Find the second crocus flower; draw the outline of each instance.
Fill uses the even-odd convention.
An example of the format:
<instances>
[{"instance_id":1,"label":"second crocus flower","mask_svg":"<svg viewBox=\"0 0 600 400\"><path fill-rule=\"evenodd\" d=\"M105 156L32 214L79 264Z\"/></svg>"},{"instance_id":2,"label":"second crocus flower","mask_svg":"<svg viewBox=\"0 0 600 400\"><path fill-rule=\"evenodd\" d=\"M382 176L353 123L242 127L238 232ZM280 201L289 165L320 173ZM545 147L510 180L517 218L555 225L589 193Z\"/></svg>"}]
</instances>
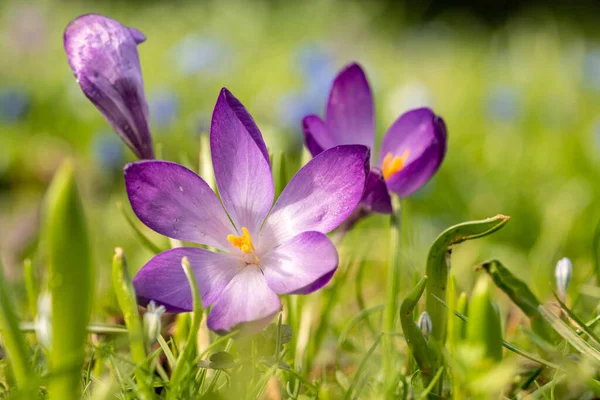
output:
<instances>
[{"instance_id":1,"label":"second crocus flower","mask_svg":"<svg viewBox=\"0 0 600 400\"><path fill-rule=\"evenodd\" d=\"M385 213L392 213L390 191L402 198L410 195L424 185L438 170L446 153L447 135L444 121L429 108L420 108L407 112L399 117L388 130L382 141L377 164L371 168L366 188L361 203L362 211ZM363 70L358 64L353 63L343 69L336 77L330 92L324 119L314 115L306 116L303 121L306 146L314 157L324 150L341 144L362 144L373 149L375 141L375 119L374 104L370 86Z\"/></svg>"}]
</instances>

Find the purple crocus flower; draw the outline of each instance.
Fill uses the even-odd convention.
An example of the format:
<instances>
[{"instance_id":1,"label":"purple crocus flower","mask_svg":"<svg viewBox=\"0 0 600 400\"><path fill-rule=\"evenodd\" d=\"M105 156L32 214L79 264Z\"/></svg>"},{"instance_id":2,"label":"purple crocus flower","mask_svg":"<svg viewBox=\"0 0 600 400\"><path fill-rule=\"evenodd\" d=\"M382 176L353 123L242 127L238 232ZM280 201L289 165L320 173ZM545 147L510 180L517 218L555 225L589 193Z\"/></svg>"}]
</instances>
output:
<instances>
[{"instance_id":1,"label":"purple crocus flower","mask_svg":"<svg viewBox=\"0 0 600 400\"><path fill-rule=\"evenodd\" d=\"M148 119L148 107L145 96L137 45L145 41L146 37L138 30L127 27L112 19L97 14L89 14L77 18L68 25L64 34L64 46L70 65L83 92L98 109L127 145L141 159L153 159L154 155Z\"/></svg>"},{"instance_id":2,"label":"purple crocus flower","mask_svg":"<svg viewBox=\"0 0 600 400\"><path fill-rule=\"evenodd\" d=\"M337 251L326 235L345 220L360 202L368 171L369 149L361 145L336 146L322 152L301 169L292 179L274 204L274 187L267 149L259 129L242 104L228 90L222 89L213 112L210 134L211 152L216 181L221 201L204 181L193 172L178 164L164 161L139 161L125 166L126 188L132 208L141 221L156 232L172 238L212 246L216 251L195 247L175 248L159 254L149 261L136 275L133 282L140 303L146 304L151 300L172 312L190 311L192 307L191 292L180 264L185 255L195 271L204 306L213 305L207 323L211 330L221 333L237 328L253 331L262 328L280 309L279 294L306 294L321 288L331 279L338 265Z\"/></svg>"},{"instance_id":3,"label":"purple crocus flower","mask_svg":"<svg viewBox=\"0 0 600 400\"><path fill-rule=\"evenodd\" d=\"M384 136L379 155L377 166L371 168L367 181L367 185L358 212L359 216L367 212L392 213L392 207L389 191L401 197L407 197L424 185L435 173L443 160L446 150L446 128L443 120L428 108L420 108L404 113L395 121ZM373 98L369 84L361 67L354 63L346 67L337 75L330 92L324 120L315 115L306 116L303 120L306 146L314 157L326 149L343 144L361 144L373 148L375 140L375 123Z\"/></svg>"}]
</instances>

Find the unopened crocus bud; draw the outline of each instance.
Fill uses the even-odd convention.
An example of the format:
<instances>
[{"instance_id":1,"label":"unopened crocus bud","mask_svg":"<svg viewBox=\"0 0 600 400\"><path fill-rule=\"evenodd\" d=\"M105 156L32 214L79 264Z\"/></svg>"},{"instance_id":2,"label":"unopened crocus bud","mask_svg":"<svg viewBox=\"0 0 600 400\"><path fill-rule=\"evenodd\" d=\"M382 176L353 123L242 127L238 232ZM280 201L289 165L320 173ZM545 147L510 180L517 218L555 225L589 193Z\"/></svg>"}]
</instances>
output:
<instances>
[{"instance_id":1,"label":"unopened crocus bud","mask_svg":"<svg viewBox=\"0 0 600 400\"><path fill-rule=\"evenodd\" d=\"M430 317L428 313L426 311L420 314L417 324L419 328L425 337L427 337L431 334L432 328L432 322Z\"/></svg>"},{"instance_id":2,"label":"unopened crocus bud","mask_svg":"<svg viewBox=\"0 0 600 400\"><path fill-rule=\"evenodd\" d=\"M555 277L557 289L559 296L564 299L572 276L573 268L572 263L570 259L565 257L559 260L556 266L555 271Z\"/></svg>"},{"instance_id":3,"label":"unopened crocus bud","mask_svg":"<svg viewBox=\"0 0 600 400\"><path fill-rule=\"evenodd\" d=\"M158 338L161 330L161 318L162 314L166 311L165 307L161 305L157 307L154 301L150 301L143 319L144 323L144 329L147 340L150 345Z\"/></svg>"},{"instance_id":4,"label":"unopened crocus bud","mask_svg":"<svg viewBox=\"0 0 600 400\"><path fill-rule=\"evenodd\" d=\"M137 46L147 39L139 30L127 27L112 19L96 14L88 14L77 18L68 25L64 34L64 46L70 66L83 92L97 108L122 139L140 159L153 159L154 155L150 130L148 105L146 100Z\"/></svg>"}]
</instances>

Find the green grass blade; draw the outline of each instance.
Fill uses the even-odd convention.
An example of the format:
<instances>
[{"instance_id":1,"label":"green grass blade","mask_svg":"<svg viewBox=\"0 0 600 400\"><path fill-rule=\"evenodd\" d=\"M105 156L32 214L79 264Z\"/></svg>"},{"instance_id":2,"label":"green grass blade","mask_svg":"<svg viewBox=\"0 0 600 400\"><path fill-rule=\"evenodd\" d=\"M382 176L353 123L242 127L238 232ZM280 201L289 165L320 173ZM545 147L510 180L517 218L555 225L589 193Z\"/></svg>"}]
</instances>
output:
<instances>
[{"instance_id":1,"label":"green grass blade","mask_svg":"<svg viewBox=\"0 0 600 400\"><path fill-rule=\"evenodd\" d=\"M5 281L2 263L0 261L0 328L4 346L8 354L8 358L18 387L24 392L33 393L33 389L37 390L37 378L29 361L29 350L24 337L20 331L17 315L15 313L15 308L10 297L10 291Z\"/></svg>"},{"instance_id":2,"label":"green grass blade","mask_svg":"<svg viewBox=\"0 0 600 400\"><path fill-rule=\"evenodd\" d=\"M124 320L128 331L132 360L136 364L135 373L142 399L150 399L154 397L150 387L147 372L149 368L147 360L142 323L139 315L135 292L130 278L126 261L122 248L116 248L112 266L112 275L113 287L120 307L123 313Z\"/></svg>"},{"instance_id":3,"label":"green grass blade","mask_svg":"<svg viewBox=\"0 0 600 400\"><path fill-rule=\"evenodd\" d=\"M184 271L187 278L192 293L193 307L192 322L186 343L177 360L173 373L171 377L170 388L171 389L168 393L168 398L176 399L180 390L180 382L184 379L186 375L192 371L197 353L196 339L202 318L203 312L202 300L194 272L192 269L188 259L184 257L181 262Z\"/></svg>"},{"instance_id":4,"label":"green grass blade","mask_svg":"<svg viewBox=\"0 0 600 400\"><path fill-rule=\"evenodd\" d=\"M594 361L600 362L600 352L583 339L574 331L558 316L551 312L547 306L540 305L538 309L543 317L551 326L554 330L579 352L585 355L589 355Z\"/></svg>"}]
</instances>

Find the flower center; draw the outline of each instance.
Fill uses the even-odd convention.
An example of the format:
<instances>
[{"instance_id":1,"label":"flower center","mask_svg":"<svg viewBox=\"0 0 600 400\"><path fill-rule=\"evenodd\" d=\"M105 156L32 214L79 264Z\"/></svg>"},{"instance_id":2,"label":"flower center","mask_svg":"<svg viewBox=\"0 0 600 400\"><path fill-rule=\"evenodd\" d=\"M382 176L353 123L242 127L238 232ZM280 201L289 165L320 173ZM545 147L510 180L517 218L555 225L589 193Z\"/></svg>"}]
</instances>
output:
<instances>
[{"instance_id":1,"label":"flower center","mask_svg":"<svg viewBox=\"0 0 600 400\"><path fill-rule=\"evenodd\" d=\"M232 235L231 234L227 236L227 240L232 243L233 246L239 248L244 254L244 259L247 264L256 264L259 260L255 253L255 248L253 244L252 239L247 228L242 226L242 235L238 236Z\"/></svg>"},{"instance_id":2,"label":"flower center","mask_svg":"<svg viewBox=\"0 0 600 400\"><path fill-rule=\"evenodd\" d=\"M391 153L387 153L383 160L382 171L383 176L385 180L387 180L397 173L403 169L406 161L409 155L409 149L406 149L401 156L395 156Z\"/></svg>"}]
</instances>

